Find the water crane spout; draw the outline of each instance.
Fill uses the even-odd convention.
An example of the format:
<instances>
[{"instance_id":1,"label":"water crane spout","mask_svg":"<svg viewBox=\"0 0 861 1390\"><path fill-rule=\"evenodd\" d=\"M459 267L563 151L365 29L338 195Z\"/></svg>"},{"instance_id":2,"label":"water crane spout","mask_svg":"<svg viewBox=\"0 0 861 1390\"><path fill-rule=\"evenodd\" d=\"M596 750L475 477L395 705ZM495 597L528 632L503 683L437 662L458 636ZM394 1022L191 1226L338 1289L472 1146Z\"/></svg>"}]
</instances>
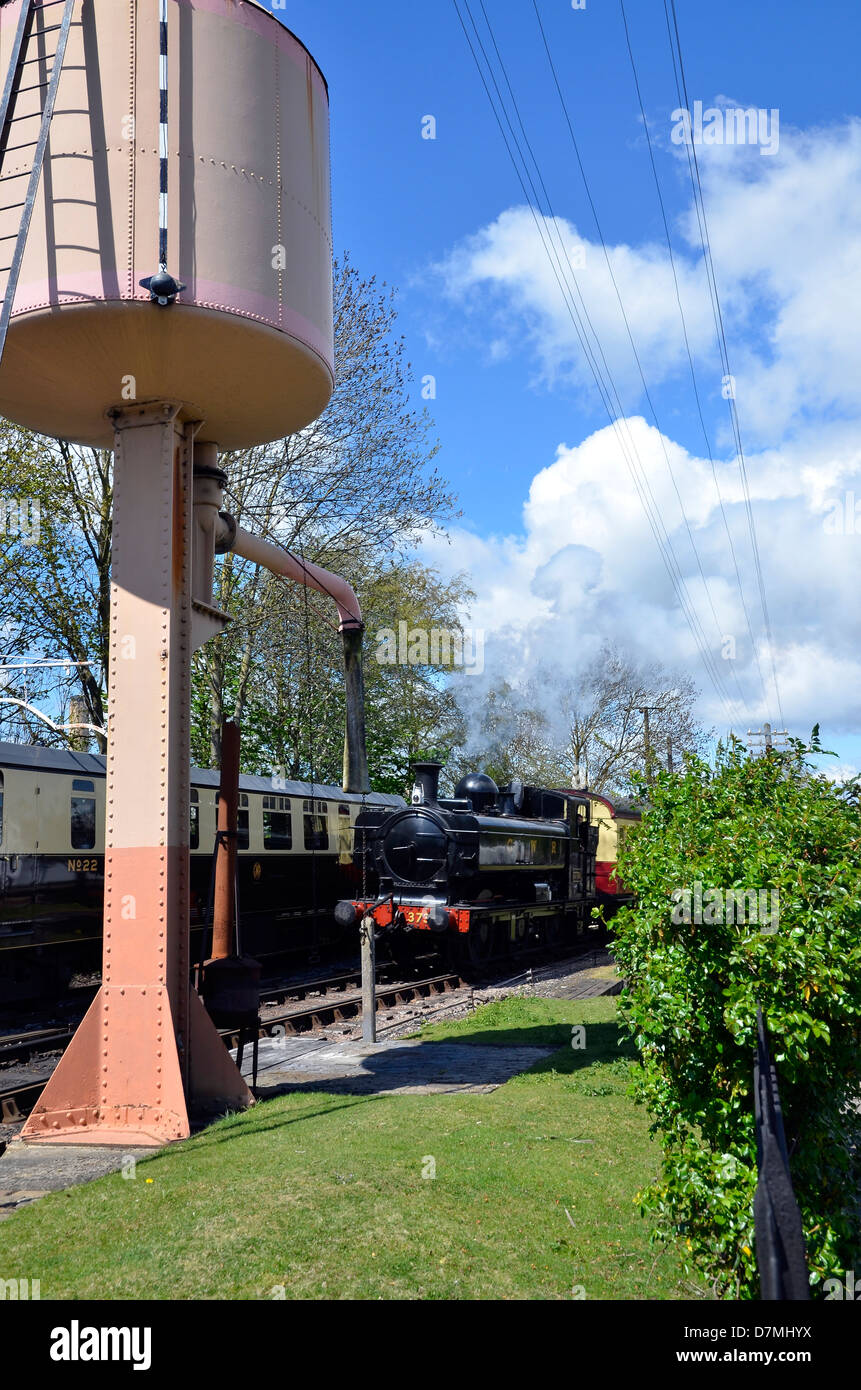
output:
<instances>
[{"instance_id":1,"label":"water crane spout","mask_svg":"<svg viewBox=\"0 0 861 1390\"><path fill-rule=\"evenodd\" d=\"M294 556L282 547L263 540L237 526L230 548L237 554L280 575L323 593L333 600L337 607L343 648L345 677L346 725L343 776L343 790L362 793L370 790L367 764L363 673L362 664L362 635L364 628L360 604L352 588L344 578ZM233 520L222 516L224 522Z\"/></svg>"}]
</instances>

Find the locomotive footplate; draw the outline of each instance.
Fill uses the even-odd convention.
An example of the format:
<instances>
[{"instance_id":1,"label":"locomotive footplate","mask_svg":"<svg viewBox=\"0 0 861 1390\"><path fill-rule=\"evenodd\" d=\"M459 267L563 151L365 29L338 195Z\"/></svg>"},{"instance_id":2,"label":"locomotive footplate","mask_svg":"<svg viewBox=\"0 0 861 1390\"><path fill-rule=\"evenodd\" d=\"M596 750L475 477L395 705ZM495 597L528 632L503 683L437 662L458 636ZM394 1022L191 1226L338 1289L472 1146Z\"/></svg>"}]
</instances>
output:
<instances>
[{"instance_id":1,"label":"locomotive footplate","mask_svg":"<svg viewBox=\"0 0 861 1390\"><path fill-rule=\"evenodd\" d=\"M349 906L355 911L355 921L370 915L378 927L410 930L451 931L466 934L483 922L504 922L513 927L518 920L552 917L564 918L576 916L575 904L560 902L532 903L525 911L523 903L478 903L457 907L449 906L436 900L411 900L389 896L378 900L351 900Z\"/></svg>"},{"instance_id":2,"label":"locomotive footplate","mask_svg":"<svg viewBox=\"0 0 861 1390\"><path fill-rule=\"evenodd\" d=\"M440 931L453 930L467 934L470 929L470 909L451 908L436 900L413 901L388 897L377 900L353 900L348 904L354 910L357 921L369 914L379 928ZM339 904L339 909L347 905Z\"/></svg>"}]
</instances>

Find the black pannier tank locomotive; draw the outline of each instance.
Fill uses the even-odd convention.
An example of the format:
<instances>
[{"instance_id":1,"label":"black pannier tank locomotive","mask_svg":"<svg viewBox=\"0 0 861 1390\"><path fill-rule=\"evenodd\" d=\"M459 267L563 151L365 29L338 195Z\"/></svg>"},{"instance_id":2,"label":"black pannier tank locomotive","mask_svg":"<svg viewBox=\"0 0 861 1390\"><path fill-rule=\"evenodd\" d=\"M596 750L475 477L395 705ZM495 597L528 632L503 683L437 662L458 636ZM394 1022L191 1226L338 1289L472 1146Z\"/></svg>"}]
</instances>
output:
<instances>
[{"instance_id":1,"label":"black pannier tank locomotive","mask_svg":"<svg viewBox=\"0 0 861 1390\"><path fill-rule=\"evenodd\" d=\"M370 914L378 930L395 934L393 949L405 951L412 933L431 932L446 938L453 961L478 963L522 950L527 945L551 944L567 940L586 929L595 899L596 830L592 825L589 798L526 786L517 779L501 789L484 773L469 774L456 786L454 799L440 798L438 791L440 763L415 763L411 805L399 809L369 808L358 813L355 829L355 853L363 884L362 895L339 904L335 915L344 926Z\"/></svg>"}]
</instances>

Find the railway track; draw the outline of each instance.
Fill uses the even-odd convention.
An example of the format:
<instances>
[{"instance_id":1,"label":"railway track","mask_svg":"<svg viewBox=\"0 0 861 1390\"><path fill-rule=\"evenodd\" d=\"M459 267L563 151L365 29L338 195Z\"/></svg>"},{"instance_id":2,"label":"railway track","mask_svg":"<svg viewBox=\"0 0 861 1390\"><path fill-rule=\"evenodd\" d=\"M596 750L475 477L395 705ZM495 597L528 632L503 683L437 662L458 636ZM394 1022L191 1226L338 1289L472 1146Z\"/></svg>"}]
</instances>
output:
<instances>
[{"instance_id":1,"label":"railway track","mask_svg":"<svg viewBox=\"0 0 861 1390\"><path fill-rule=\"evenodd\" d=\"M261 991L261 1006L275 1009L259 1019L258 1037L294 1035L343 1022L353 1022L361 1018L361 972L349 971L328 977L266 985ZM377 1013L420 1000L442 997L475 986L455 972L445 972L414 980L378 983L375 993ZM79 1020L57 1027L0 1036L0 1063L26 1062L64 1049L76 1030ZM47 1077L17 1083L4 1088L0 1072L0 1124L15 1124L25 1119L47 1083ZM556 966L564 960L578 961L597 954L593 947L567 954L558 948L538 953L532 966L508 979L499 978L504 972L493 971L483 983L504 984L539 978L544 972L538 964L539 958L554 957ZM228 1048L237 1048L240 1042L239 1029L221 1029L220 1033ZM453 1001L432 1012L443 1012L460 1002ZM377 975L387 973L392 967L382 966Z\"/></svg>"},{"instance_id":2,"label":"railway track","mask_svg":"<svg viewBox=\"0 0 861 1390\"><path fill-rule=\"evenodd\" d=\"M309 1032L338 1022L357 1020L361 1015L361 989L349 987L361 979L359 971L314 981L306 981L295 987L280 985L261 991L261 1004L277 1002L297 994L304 997L291 1007L259 1018L258 1037ZM382 1012L402 1004L454 992L466 986L460 975L449 973L412 981L378 985L376 989L376 1010ZM36 1057L63 1050L75 1032L77 1022L59 1028L34 1030L16 1035L6 1035L0 1043L0 1062L31 1061ZM49 1078L15 1083L4 1088L0 1077L0 1123L13 1124L24 1120L39 1098ZM239 1029L220 1029L227 1048L236 1048L240 1041ZM308 1001L309 993L321 996Z\"/></svg>"},{"instance_id":3,"label":"railway track","mask_svg":"<svg viewBox=\"0 0 861 1390\"><path fill-rule=\"evenodd\" d=\"M260 1019L259 1037L300 1033L341 1022L355 1020L361 1016L361 989L351 991L346 990L334 999L330 993L323 999ZM391 985L378 985L375 992L377 1013L418 1000L466 988L466 983L458 974L443 974L424 979ZM239 1045L239 1030L218 1030L231 1048Z\"/></svg>"},{"instance_id":4,"label":"railway track","mask_svg":"<svg viewBox=\"0 0 861 1390\"><path fill-rule=\"evenodd\" d=\"M13 1124L24 1120L37 1102L47 1082L47 1078L40 1081L17 1085L6 1089L0 1089L0 1121L4 1124Z\"/></svg>"},{"instance_id":5,"label":"railway track","mask_svg":"<svg viewBox=\"0 0 861 1390\"><path fill-rule=\"evenodd\" d=\"M304 1031L319 1016L326 1016L328 1022L355 1017L354 1003L361 987L361 972L357 969L329 976L297 981L270 982L261 987L260 1002L262 1008L309 1001L305 1007L290 1008L276 1019L267 1014L261 1021L261 1028L269 1028L270 1023L278 1022L287 1027L290 1020L294 1021L293 1031ZM16 1063L25 1064L38 1057L64 1049L78 1027L83 1014L78 1013L67 1021L44 1028L31 1027L20 1031L0 1034L0 1066ZM392 973L391 966L385 965L378 968L378 998L384 1001L407 1002L419 993L434 993L436 981L455 977L439 975L423 980L389 982L387 978ZM392 1007L391 1003L384 1002L377 1007Z\"/></svg>"},{"instance_id":6,"label":"railway track","mask_svg":"<svg viewBox=\"0 0 861 1390\"><path fill-rule=\"evenodd\" d=\"M36 1056L51 1052L60 1048L70 1039L79 1024L77 1020L61 1027L28 1030L19 1033L5 1034L0 1037L0 1063L27 1062Z\"/></svg>"}]
</instances>

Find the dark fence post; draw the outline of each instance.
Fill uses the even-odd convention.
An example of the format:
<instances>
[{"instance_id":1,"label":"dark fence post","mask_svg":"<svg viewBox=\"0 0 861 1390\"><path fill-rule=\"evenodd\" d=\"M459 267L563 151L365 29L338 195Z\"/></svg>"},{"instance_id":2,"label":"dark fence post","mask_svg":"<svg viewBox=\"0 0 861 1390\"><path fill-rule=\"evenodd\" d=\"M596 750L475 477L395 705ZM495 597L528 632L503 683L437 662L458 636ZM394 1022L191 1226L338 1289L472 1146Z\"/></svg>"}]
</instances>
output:
<instances>
[{"instance_id":1,"label":"dark fence post","mask_svg":"<svg viewBox=\"0 0 861 1390\"><path fill-rule=\"evenodd\" d=\"M770 1054L767 1031L759 1006L757 1012L757 1044L754 1065L754 1084L758 1179L754 1202L755 1241L762 1300L804 1301L810 1299L809 1276L806 1261L801 1216L792 1186L775 1065Z\"/></svg>"}]
</instances>

